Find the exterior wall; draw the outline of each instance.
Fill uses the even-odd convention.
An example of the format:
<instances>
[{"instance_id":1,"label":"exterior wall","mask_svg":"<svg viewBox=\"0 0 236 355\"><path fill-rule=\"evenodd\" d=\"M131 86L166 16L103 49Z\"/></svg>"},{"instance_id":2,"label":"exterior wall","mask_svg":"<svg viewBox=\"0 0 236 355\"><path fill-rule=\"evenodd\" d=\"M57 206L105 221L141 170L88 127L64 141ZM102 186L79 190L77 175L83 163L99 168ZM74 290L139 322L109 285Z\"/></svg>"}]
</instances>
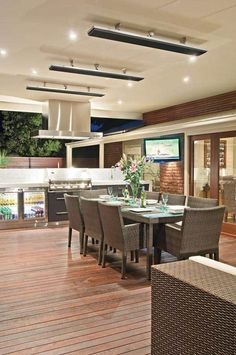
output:
<instances>
[{"instance_id":1,"label":"exterior wall","mask_svg":"<svg viewBox=\"0 0 236 355\"><path fill-rule=\"evenodd\" d=\"M200 116L204 115L217 113L225 111L232 110L236 108L236 90L231 92L230 92L197 100L169 107L164 108L162 109L144 113L143 117L145 125L150 125L165 122L174 121L187 118Z\"/></svg>"},{"instance_id":2,"label":"exterior wall","mask_svg":"<svg viewBox=\"0 0 236 355\"><path fill-rule=\"evenodd\" d=\"M122 142L117 142L113 143L109 143L104 145L104 168L110 168L110 167L115 165L120 159L122 155Z\"/></svg>"},{"instance_id":3,"label":"exterior wall","mask_svg":"<svg viewBox=\"0 0 236 355\"><path fill-rule=\"evenodd\" d=\"M182 161L180 162L176 162L164 163L160 164L160 191L162 192L166 192L179 194L183 194L184 192L184 165Z\"/></svg>"}]
</instances>

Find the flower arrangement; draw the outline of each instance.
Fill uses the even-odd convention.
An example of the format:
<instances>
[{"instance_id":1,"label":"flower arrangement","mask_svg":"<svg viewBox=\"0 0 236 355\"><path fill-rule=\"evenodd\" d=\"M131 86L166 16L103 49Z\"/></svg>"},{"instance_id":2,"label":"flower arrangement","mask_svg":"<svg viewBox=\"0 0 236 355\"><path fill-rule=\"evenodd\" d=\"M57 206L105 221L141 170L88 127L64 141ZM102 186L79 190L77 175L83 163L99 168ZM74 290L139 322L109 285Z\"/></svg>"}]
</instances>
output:
<instances>
[{"instance_id":1,"label":"flower arrangement","mask_svg":"<svg viewBox=\"0 0 236 355\"><path fill-rule=\"evenodd\" d=\"M120 160L115 166L120 168L124 175L125 181L127 181L130 185L132 192L134 198L136 198L138 194L140 186L140 181L143 176L145 166L146 162L146 157L144 156L140 159L134 159L123 154L122 158Z\"/></svg>"}]
</instances>

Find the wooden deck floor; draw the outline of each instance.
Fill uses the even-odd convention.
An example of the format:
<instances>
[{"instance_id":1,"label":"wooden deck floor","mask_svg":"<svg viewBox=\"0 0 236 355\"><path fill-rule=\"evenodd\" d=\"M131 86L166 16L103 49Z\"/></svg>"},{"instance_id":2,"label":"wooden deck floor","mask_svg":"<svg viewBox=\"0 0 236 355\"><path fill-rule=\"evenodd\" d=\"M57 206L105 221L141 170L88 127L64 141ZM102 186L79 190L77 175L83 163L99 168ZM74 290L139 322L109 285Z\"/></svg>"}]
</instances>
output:
<instances>
[{"instance_id":1,"label":"wooden deck floor","mask_svg":"<svg viewBox=\"0 0 236 355\"><path fill-rule=\"evenodd\" d=\"M145 278L145 257L141 257L141 264L129 264L127 280L120 280L120 263L116 254L110 257L112 264L103 269L97 265L95 249L92 247L87 257L80 256L78 252L77 234L75 233L71 251L67 249L67 228L13 231L0 231L0 354L77 354L81 355L90 354L150 354L150 285ZM235 251L236 247L236 238L228 237L222 237L220 253L223 261L236 265Z\"/></svg>"}]
</instances>

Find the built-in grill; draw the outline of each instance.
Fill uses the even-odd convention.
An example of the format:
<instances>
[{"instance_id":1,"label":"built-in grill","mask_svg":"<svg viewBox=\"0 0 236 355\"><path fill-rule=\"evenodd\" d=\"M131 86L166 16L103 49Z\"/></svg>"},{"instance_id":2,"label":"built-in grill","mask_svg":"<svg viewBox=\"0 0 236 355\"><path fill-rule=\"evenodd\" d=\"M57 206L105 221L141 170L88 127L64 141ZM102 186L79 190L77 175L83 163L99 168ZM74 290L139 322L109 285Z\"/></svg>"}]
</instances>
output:
<instances>
[{"instance_id":1,"label":"built-in grill","mask_svg":"<svg viewBox=\"0 0 236 355\"><path fill-rule=\"evenodd\" d=\"M79 190L90 189L92 186L91 179L89 178L79 178L81 179L62 180L54 180L50 179L49 182L49 191L72 191Z\"/></svg>"},{"instance_id":2,"label":"built-in grill","mask_svg":"<svg viewBox=\"0 0 236 355\"><path fill-rule=\"evenodd\" d=\"M63 221L68 219L65 203L64 194L66 193L75 195L79 195L79 190L91 189L92 185L90 178L78 178L80 179L60 180L55 180L51 179L49 180L48 201L48 221L51 222Z\"/></svg>"}]
</instances>

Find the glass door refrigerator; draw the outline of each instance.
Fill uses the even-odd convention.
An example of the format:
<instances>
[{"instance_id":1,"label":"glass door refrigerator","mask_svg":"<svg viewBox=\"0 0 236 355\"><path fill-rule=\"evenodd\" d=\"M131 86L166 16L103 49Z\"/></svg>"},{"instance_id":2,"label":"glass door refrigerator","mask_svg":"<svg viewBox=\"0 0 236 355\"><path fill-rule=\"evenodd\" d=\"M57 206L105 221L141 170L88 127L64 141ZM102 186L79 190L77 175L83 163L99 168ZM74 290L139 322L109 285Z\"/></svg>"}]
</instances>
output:
<instances>
[{"instance_id":1,"label":"glass door refrigerator","mask_svg":"<svg viewBox=\"0 0 236 355\"><path fill-rule=\"evenodd\" d=\"M0 192L0 222L17 221L19 218L19 209L18 194L18 190L11 190L1 189Z\"/></svg>"},{"instance_id":2,"label":"glass door refrigerator","mask_svg":"<svg viewBox=\"0 0 236 355\"><path fill-rule=\"evenodd\" d=\"M23 218L25 221L34 220L45 220L47 216L46 209L46 190L43 188L26 188L28 189L23 189Z\"/></svg>"}]
</instances>

